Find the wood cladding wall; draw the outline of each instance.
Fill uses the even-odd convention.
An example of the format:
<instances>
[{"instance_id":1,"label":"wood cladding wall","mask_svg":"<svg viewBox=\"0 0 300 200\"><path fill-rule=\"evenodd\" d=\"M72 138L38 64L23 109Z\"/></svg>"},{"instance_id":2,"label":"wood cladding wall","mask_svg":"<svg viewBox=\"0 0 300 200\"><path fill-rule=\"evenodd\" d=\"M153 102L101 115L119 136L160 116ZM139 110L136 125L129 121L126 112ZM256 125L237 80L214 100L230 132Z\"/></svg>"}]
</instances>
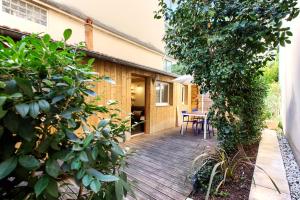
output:
<instances>
[{"instance_id":1,"label":"wood cladding wall","mask_svg":"<svg viewBox=\"0 0 300 200\"><path fill-rule=\"evenodd\" d=\"M94 67L95 71L99 73L100 76L110 76L116 83L112 84L102 81L96 84L95 91L100 96L100 100L96 103L100 105L106 104L107 101L112 99L119 101L118 106L122 113L121 117L125 117L131 114L131 75L146 77L146 103L145 107L146 119L146 133L156 133L160 131L175 127L180 116L178 116L178 110L184 109L191 111L191 85L188 86L188 105L183 105L181 101L181 84L172 82L173 77L159 74L152 72L110 62L99 60L95 60ZM170 83L171 105L165 106L156 106L155 99L155 84L156 80Z\"/></svg>"}]
</instances>

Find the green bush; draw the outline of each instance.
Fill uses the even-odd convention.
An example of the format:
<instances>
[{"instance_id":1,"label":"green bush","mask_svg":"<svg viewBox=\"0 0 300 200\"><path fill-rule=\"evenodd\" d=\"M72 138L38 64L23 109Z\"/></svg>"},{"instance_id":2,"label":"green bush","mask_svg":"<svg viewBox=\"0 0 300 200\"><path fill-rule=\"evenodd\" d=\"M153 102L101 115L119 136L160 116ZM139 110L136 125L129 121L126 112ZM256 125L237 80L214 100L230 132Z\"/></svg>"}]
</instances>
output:
<instances>
[{"instance_id":1,"label":"green bush","mask_svg":"<svg viewBox=\"0 0 300 200\"><path fill-rule=\"evenodd\" d=\"M219 140L226 151L235 151L239 145L244 143L249 144L256 142L259 138L263 122L262 118L265 89L262 81L263 69L267 63L276 59L275 53L279 45L283 46L292 42L288 39L293 35L289 28L283 25L282 20L290 21L299 15L297 0L281 1L276 0L266 1L240 0L208 0L204 1L188 0L178 0L176 9L169 9L163 0L159 0L160 10L154 15L158 18L163 16L169 25L164 38L169 54L185 67L185 73L194 75L194 82L200 86L203 93L209 92L213 105L210 111L213 126L217 129Z\"/></svg>"},{"instance_id":2,"label":"green bush","mask_svg":"<svg viewBox=\"0 0 300 200\"><path fill-rule=\"evenodd\" d=\"M227 154L224 149L218 148L211 152L208 151L201 154L194 159L192 166L193 170L193 174L192 179L194 187L194 191L199 191L206 194L205 200L208 200L211 194L215 196L227 196L230 194L227 192L221 191L223 186L227 184L225 183L232 182L238 178L243 178L238 176L240 175L239 170L240 167L245 168L252 167L256 166L258 170L262 171L270 180L276 190L280 193L280 191L278 187L272 178L268 175L264 169L257 165L253 164L254 161L246 155L245 150L241 149L232 155Z\"/></svg>"},{"instance_id":3,"label":"green bush","mask_svg":"<svg viewBox=\"0 0 300 200\"><path fill-rule=\"evenodd\" d=\"M79 199L121 199L129 188L126 179L126 174L121 170L124 163L125 154L118 144L119 140L124 137L124 132L128 129L127 122L118 118L118 110L111 107L116 103L111 101L107 106L100 106L92 104L90 98L96 95L93 89L95 81L110 80L106 77L99 77L92 69L93 59L85 61L84 53L80 50L83 46L69 46L65 44L71 35L71 30L67 29L64 33L64 40L54 42L47 33L43 36L33 35L26 36L17 42L8 37L0 36L0 199L57 199L63 196L63 190ZM96 124L91 123L90 117L97 118L100 123ZM77 184L69 185L72 181Z\"/></svg>"}]
</instances>

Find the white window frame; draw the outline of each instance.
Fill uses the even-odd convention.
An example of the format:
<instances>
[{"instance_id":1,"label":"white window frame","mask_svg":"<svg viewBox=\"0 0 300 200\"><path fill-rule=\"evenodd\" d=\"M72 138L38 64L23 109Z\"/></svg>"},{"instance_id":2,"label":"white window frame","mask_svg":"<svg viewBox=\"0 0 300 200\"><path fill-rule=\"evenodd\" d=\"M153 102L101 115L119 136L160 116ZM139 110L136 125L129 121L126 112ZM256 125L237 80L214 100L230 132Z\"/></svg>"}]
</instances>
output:
<instances>
[{"instance_id":1,"label":"white window frame","mask_svg":"<svg viewBox=\"0 0 300 200\"><path fill-rule=\"evenodd\" d=\"M185 94L186 96L185 92L186 94L186 89L185 85L182 85L181 88L181 102L184 106L185 104Z\"/></svg>"},{"instance_id":2,"label":"white window frame","mask_svg":"<svg viewBox=\"0 0 300 200\"><path fill-rule=\"evenodd\" d=\"M25 4L25 8L24 8L26 12L25 15L25 17L18 16L10 13L8 13L2 10L3 8L3 0L0 0L0 12L13 16L17 17L24 20L37 24L41 26L47 27L48 25L48 10L40 6L27 1L21 0L17 0L24 3ZM29 17L28 11L29 11L27 7L31 5L34 11L34 7L35 8L39 9L39 17L43 16L42 15L41 12L44 11L45 13L45 19L44 23L40 22L36 22L35 19L36 19L34 15L35 14L31 14L31 17L33 17L33 19L28 19ZM10 5L9 9L12 10L12 0L9 0L10 4ZM14 12L16 12L15 9ZM41 20L41 18L38 19ZM18 10L17 12L19 12Z\"/></svg>"},{"instance_id":3,"label":"white window frame","mask_svg":"<svg viewBox=\"0 0 300 200\"><path fill-rule=\"evenodd\" d=\"M162 88L160 85L159 91L160 89L159 94L159 102L156 102L156 106L169 106L170 104L170 84L165 82L157 81L156 80L155 88L157 91L158 84L165 85L167 85L168 90L167 93L168 97L167 98L167 102L162 102ZM155 100L157 100L156 97ZM156 95L156 92L155 93Z\"/></svg>"},{"instance_id":4,"label":"white window frame","mask_svg":"<svg viewBox=\"0 0 300 200\"><path fill-rule=\"evenodd\" d=\"M165 71L170 72L172 72L172 68L173 62L171 60L165 59L164 64Z\"/></svg>"}]
</instances>

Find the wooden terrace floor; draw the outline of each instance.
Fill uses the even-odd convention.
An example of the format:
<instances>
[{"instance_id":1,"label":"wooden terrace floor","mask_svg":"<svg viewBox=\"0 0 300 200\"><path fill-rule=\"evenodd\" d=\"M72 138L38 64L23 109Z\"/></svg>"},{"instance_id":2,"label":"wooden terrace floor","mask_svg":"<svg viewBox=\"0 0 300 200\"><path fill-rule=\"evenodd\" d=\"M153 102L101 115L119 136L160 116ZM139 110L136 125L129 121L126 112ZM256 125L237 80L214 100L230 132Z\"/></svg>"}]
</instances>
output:
<instances>
[{"instance_id":1,"label":"wooden terrace floor","mask_svg":"<svg viewBox=\"0 0 300 200\"><path fill-rule=\"evenodd\" d=\"M125 170L132 184L132 188L138 200L150 199L161 200L182 200L186 199L192 190L191 184L187 178L190 172L191 165L194 158L202 151L206 148L215 144L215 140L213 139L203 140L203 135L194 136L190 130L186 135L182 136L179 133L179 128L177 128L158 134L137 136L124 144L127 147L134 151L127 160L128 162L128 166ZM127 200L135 199L130 196L126 198Z\"/></svg>"}]
</instances>

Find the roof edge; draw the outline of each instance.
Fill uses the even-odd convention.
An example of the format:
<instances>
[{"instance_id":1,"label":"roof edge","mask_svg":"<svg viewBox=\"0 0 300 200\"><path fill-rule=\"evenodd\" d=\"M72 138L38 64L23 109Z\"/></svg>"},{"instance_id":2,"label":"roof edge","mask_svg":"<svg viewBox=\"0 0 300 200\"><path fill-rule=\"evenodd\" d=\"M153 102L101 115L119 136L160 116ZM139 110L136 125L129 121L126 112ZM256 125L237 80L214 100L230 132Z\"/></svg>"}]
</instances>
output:
<instances>
[{"instance_id":1,"label":"roof edge","mask_svg":"<svg viewBox=\"0 0 300 200\"><path fill-rule=\"evenodd\" d=\"M100 59L103 60L112 62L118 64L124 65L135 68L164 75L176 78L178 75L154 68L147 66L128 61L110 56L102 53L85 49L81 49L87 54L87 56ZM28 35L30 35L30 33L22 32L16 29L12 29L8 27L0 25L0 35L7 35L13 38L18 40L22 38L21 37Z\"/></svg>"}]
</instances>

